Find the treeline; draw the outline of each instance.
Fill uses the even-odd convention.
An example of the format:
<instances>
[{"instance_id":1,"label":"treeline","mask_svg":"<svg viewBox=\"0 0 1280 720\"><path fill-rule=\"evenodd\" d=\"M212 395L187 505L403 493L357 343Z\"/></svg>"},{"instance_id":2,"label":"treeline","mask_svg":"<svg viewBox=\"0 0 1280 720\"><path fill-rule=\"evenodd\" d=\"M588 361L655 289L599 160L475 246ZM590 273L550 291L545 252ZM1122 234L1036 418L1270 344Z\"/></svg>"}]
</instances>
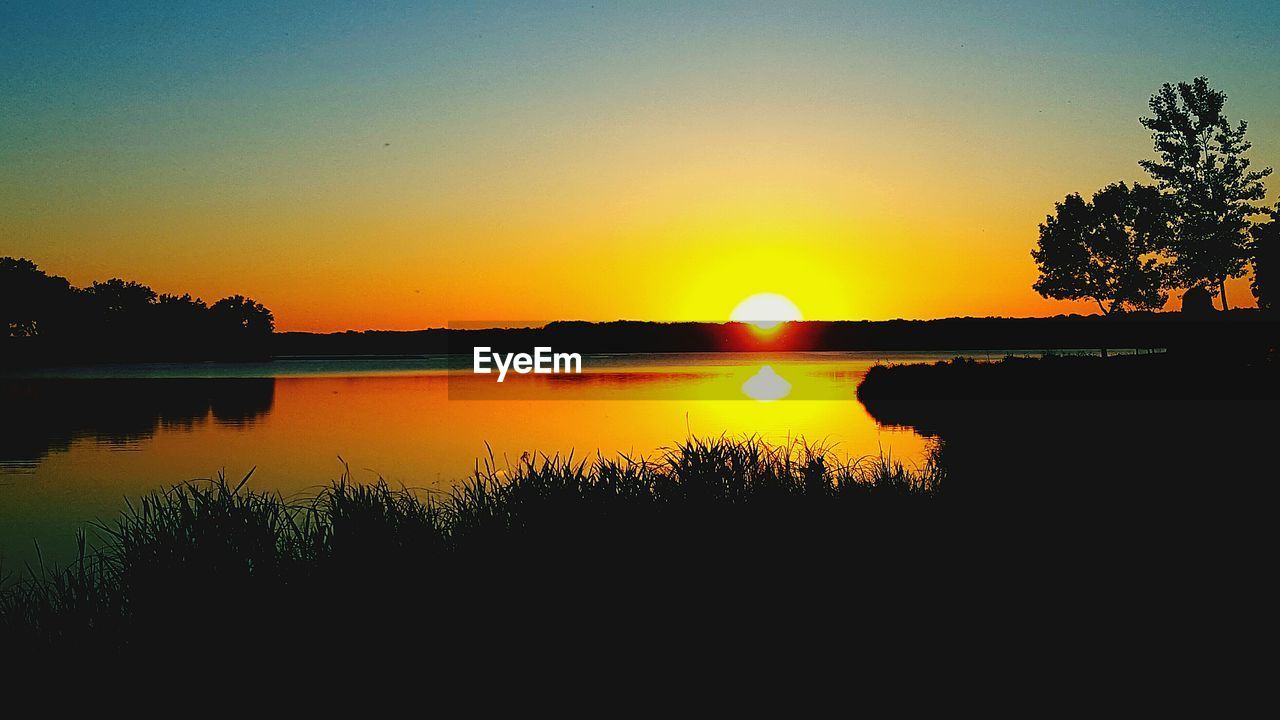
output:
<instances>
[{"instance_id":1,"label":"treeline","mask_svg":"<svg viewBox=\"0 0 1280 720\"><path fill-rule=\"evenodd\" d=\"M0 258L0 364L13 365L137 360L234 360L268 358L275 317L264 305L239 294L209 304L190 295L159 294L144 284L115 278L77 289L64 277L47 274L29 259L5 257Z\"/></svg>"},{"instance_id":2,"label":"treeline","mask_svg":"<svg viewBox=\"0 0 1280 720\"><path fill-rule=\"evenodd\" d=\"M559 351L593 353L841 351L983 351L1081 349L1164 349L1181 354L1228 354L1239 357L1266 354L1280 336L1280 328L1273 314L1252 309L1238 309L1225 313L1132 312L1121 315L1061 316L1046 318L956 318L932 320L856 321L810 321L785 323L768 335L760 335L749 324L729 323L615 321L604 323L559 320L540 328L472 329L432 329L416 331L372 331L323 334L288 332L272 336L273 354L298 356L471 354L474 347L485 346L501 352L527 352L535 346L549 346Z\"/></svg>"},{"instance_id":3,"label":"treeline","mask_svg":"<svg viewBox=\"0 0 1280 720\"><path fill-rule=\"evenodd\" d=\"M1164 84L1150 100L1151 116L1139 120L1151 133L1156 159L1138 161L1155 184L1114 182L1085 199L1078 192L1067 195L1039 227L1038 247L1031 253L1041 273L1032 287L1043 296L1059 300L1093 300L1104 314L1164 307L1170 291L1181 290L1183 310L1210 309L1216 296L1222 310L1229 308L1225 282L1252 272L1251 289L1261 309L1276 307L1275 257L1280 239L1280 204L1273 210L1258 203L1267 195L1263 180L1273 172L1269 167L1253 171L1246 153L1252 145L1245 139L1247 122L1231 123L1225 115L1226 94L1210 87L1206 78L1199 77L1188 83Z\"/></svg>"}]
</instances>

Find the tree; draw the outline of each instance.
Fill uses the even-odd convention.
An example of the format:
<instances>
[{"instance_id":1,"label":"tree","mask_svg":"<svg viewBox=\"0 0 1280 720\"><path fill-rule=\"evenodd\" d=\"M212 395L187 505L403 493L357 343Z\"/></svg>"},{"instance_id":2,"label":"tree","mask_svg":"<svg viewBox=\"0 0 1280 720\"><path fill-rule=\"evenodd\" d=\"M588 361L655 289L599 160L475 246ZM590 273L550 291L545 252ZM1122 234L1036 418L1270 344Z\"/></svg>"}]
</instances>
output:
<instances>
[{"instance_id":1,"label":"tree","mask_svg":"<svg viewBox=\"0 0 1280 720\"><path fill-rule=\"evenodd\" d=\"M1198 285L1187 289L1183 294L1181 300L1181 311L1185 316L1204 317L1211 316L1216 312L1213 306L1213 295L1202 286Z\"/></svg>"},{"instance_id":2,"label":"tree","mask_svg":"<svg viewBox=\"0 0 1280 720\"><path fill-rule=\"evenodd\" d=\"M206 353L211 343L209 307L203 301L190 295L160 294L151 308L151 318L153 355L180 358L196 358Z\"/></svg>"},{"instance_id":3,"label":"tree","mask_svg":"<svg viewBox=\"0 0 1280 720\"><path fill-rule=\"evenodd\" d=\"M1223 113L1227 95L1210 87L1205 77L1196 77L1191 83L1165 84L1150 98L1151 117L1140 118L1141 124L1152 132L1153 145L1160 160L1144 160L1139 163L1171 198L1175 209L1174 228L1168 248L1175 261L1169 278L1171 287L1190 288L1201 284L1216 290L1224 310L1228 308L1225 285L1227 279L1242 276L1249 261L1250 217L1263 211L1252 203L1266 195L1262 181L1272 170L1249 171L1250 161L1243 155L1252 145L1244 139L1248 124L1242 121L1233 127Z\"/></svg>"},{"instance_id":4,"label":"tree","mask_svg":"<svg viewBox=\"0 0 1280 720\"><path fill-rule=\"evenodd\" d=\"M1252 260L1253 274L1251 288L1259 307L1265 309L1275 309L1278 305L1277 295L1280 291L1276 274L1280 269L1280 204L1278 204L1271 222L1255 226L1254 231L1253 256Z\"/></svg>"},{"instance_id":5,"label":"tree","mask_svg":"<svg viewBox=\"0 0 1280 720\"><path fill-rule=\"evenodd\" d=\"M1123 181L1099 190L1088 203L1078 194L1069 194L1039 228L1038 248L1031 253L1041 273L1032 288L1045 297L1063 300L1093 299L1107 316L1128 309L1159 309L1165 302L1163 269L1155 255L1165 242L1169 231L1167 203L1155 187L1135 184L1131 190Z\"/></svg>"},{"instance_id":6,"label":"tree","mask_svg":"<svg viewBox=\"0 0 1280 720\"><path fill-rule=\"evenodd\" d=\"M114 278L104 282L95 282L85 291L96 311L109 323L116 322L142 328L149 306L156 301L157 294L149 287L136 282Z\"/></svg>"},{"instance_id":7,"label":"tree","mask_svg":"<svg viewBox=\"0 0 1280 720\"><path fill-rule=\"evenodd\" d=\"M156 300L154 310L157 320L157 325L169 331L179 331L189 328L199 328L203 323L208 312L208 307L202 299L192 297L189 293L179 296L171 294L160 294Z\"/></svg>"},{"instance_id":8,"label":"tree","mask_svg":"<svg viewBox=\"0 0 1280 720\"><path fill-rule=\"evenodd\" d=\"M48 275L33 262L23 258L1 257L0 262L0 337L31 337L45 334L68 315L74 290L64 277Z\"/></svg>"},{"instance_id":9,"label":"tree","mask_svg":"<svg viewBox=\"0 0 1280 720\"><path fill-rule=\"evenodd\" d=\"M218 301L210 307L210 312L219 331L244 339L258 339L270 335L274 329L274 318L272 313L260 303L240 295L234 295Z\"/></svg>"},{"instance_id":10,"label":"tree","mask_svg":"<svg viewBox=\"0 0 1280 720\"><path fill-rule=\"evenodd\" d=\"M261 304L240 295L225 298L211 307L190 295L158 294L148 286L116 278L81 289L71 285L66 278L48 275L28 259L0 256L0 366L71 360L99 361L104 360L226 358L266 357L275 323L272 313Z\"/></svg>"}]
</instances>

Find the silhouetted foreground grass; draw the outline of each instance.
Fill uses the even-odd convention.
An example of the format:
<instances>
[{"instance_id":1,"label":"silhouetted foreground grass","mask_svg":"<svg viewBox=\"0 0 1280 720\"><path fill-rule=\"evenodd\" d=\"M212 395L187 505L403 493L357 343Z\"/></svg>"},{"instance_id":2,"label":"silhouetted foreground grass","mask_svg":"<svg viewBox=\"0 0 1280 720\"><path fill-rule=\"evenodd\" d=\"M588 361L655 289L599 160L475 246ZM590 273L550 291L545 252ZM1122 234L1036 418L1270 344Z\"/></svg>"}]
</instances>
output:
<instances>
[{"instance_id":1,"label":"silhouetted foreground grass","mask_svg":"<svg viewBox=\"0 0 1280 720\"><path fill-rule=\"evenodd\" d=\"M528 459L507 474L490 463L446 497L341 479L308 499L291 501L226 480L185 484L144 497L111 523L96 525L97 547L81 536L82 558L67 569L31 571L11 581L0 597L0 619L7 648L156 653L181 648L236 653L308 646L393 646L414 641L449 659L462 647L478 652L498 641L504 648L573 637L627 645L678 627L793 611L765 599L802 591L813 583L842 582L850 571L887 570L912 557L933 555L924 534L946 473L932 460L915 469L882 457L844 463L828 450L799 442L782 446L723 438L688 441L652 459Z\"/></svg>"}]
</instances>

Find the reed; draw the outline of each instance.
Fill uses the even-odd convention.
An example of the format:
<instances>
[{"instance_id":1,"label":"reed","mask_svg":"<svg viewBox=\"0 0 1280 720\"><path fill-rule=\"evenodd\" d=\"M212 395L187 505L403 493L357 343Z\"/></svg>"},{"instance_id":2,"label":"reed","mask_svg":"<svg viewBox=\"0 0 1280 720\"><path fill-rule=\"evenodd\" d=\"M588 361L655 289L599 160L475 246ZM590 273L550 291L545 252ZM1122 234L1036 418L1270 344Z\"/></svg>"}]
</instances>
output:
<instances>
[{"instance_id":1,"label":"reed","mask_svg":"<svg viewBox=\"0 0 1280 720\"><path fill-rule=\"evenodd\" d=\"M944 487L945 471L933 457L917 468L888 457L841 458L833 449L799 440L775 446L758 438L692 438L647 458L533 456L501 469L491 456L479 464L474 475L445 494L391 487L382 478L371 484L354 483L348 472L312 496L290 499L251 488L250 477L184 483L131 502L115 521L92 524L93 539L81 531L79 560L64 568L31 567L0 589L0 636L43 648L94 646L116 648L159 642L176 628L202 628L206 642L228 634L253 638L265 616L308 616L301 609L318 602L367 607L398 598L456 596L469 607L489 596L525 592L533 584L563 601L587 587L646 574L651 578L695 577L709 555L720 566L749 565L770 552L810 556L846 551L850 531L885 527L930 505ZM436 610L463 607L432 598Z\"/></svg>"}]
</instances>

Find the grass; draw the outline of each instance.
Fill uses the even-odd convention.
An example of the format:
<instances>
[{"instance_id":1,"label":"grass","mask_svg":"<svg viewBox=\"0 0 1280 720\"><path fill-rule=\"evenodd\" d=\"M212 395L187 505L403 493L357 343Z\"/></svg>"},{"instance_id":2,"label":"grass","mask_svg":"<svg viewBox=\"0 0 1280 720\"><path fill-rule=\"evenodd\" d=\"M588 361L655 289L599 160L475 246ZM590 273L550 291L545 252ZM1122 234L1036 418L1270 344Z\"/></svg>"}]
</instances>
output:
<instances>
[{"instance_id":1,"label":"grass","mask_svg":"<svg viewBox=\"0 0 1280 720\"><path fill-rule=\"evenodd\" d=\"M280 617L297 627L323 627L330 638L366 637L356 630L388 604L409 603L429 608L434 618L467 615L491 631L507 600L518 598L524 610L581 624L597 610L580 607L581 598L608 595L614 608L624 596L633 612L652 619L654 609L639 598L771 581L808 563L831 566L877 543L879 556L922 550L912 542L944 484L945 472L933 456L915 468L882 456L846 461L825 447L798 441L782 445L725 437L689 440L649 458L540 456L501 471L491 459L449 494L426 494L384 483L355 484L347 474L313 496L293 501L249 487L249 478L183 484L142 497L111 523L96 523L92 542L81 532L79 559L67 568L32 567L0 589L0 635L23 647L50 650L91 647L110 651L155 649L178 632L209 645L276 642ZM468 624L432 631L436 643Z\"/></svg>"}]
</instances>

